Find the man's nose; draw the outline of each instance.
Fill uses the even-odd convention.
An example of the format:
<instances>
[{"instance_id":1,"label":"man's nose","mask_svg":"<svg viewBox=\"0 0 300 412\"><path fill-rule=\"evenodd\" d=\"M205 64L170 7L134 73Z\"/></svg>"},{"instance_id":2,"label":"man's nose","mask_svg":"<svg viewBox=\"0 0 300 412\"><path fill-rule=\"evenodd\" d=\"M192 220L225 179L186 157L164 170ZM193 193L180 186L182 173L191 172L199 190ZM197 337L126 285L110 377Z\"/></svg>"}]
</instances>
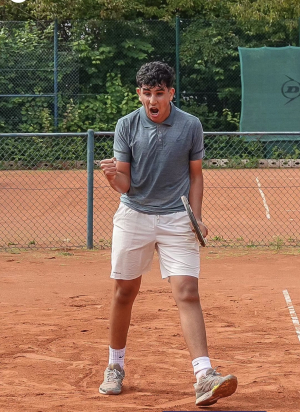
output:
<instances>
[{"instance_id":1,"label":"man's nose","mask_svg":"<svg viewBox=\"0 0 300 412\"><path fill-rule=\"evenodd\" d=\"M150 100L150 104L155 104L157 100L155 95L151 95Z\"/></svg>"}]
</instances>

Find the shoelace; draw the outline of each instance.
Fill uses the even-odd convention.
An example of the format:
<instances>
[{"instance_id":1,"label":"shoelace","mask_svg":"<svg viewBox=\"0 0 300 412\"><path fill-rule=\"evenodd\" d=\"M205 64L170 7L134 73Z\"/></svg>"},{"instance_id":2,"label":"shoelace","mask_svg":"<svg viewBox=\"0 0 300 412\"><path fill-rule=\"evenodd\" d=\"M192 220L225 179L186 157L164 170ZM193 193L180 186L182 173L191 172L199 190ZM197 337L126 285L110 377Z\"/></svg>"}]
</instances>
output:
<instances>
[{"instance_id":1,"label":"shoelace","mask_svg":"<svg viewBox=\"0 0 300 412\"><path fill-rule=\"evenodd\" d=\"M204 380L205 382L204 384L205 386L210 385L212 381L214 381L217 377L221 377L221 373L217 372L217 368L218 367L214 368L210 374L206 376ZM206 385L205 384L206 382Z\"/></svg>"},{"instance_id":2,"label":"shoelace","mask_svg":"<svg viewBox=\"0 0 300 412\"><path fill-rule=\"evenodd\" d=\"M215 382L216 377L221 376L221 375L222 374L217 372L217 367L216 367L207 375L203 378L203 380L194 385L196 389L198 386L199 390L201 387L201 390L202 394L210 390L211 390L213 382L214 384Z\"/></svg>"},{"instance_id":3,"label":"shoelace","mask_svg":"<svg viewBox=\"0 0 300 412\"><path fill-rule=\"evenodd\" d=\"M115 370L109 370L107 373L107 374L106 378L108 382L114 382L117 378L118 380L118 375L120 375L120 371L119 373L118 371L114 369Z\"/></svg>"},{"instance_id":4,"label":"shoelace","mask_svg":"<svg viewBox=\"0 0 300 412\"><path fill-rule=\"evenodd\" d=\"M214 368L211 374L211 375L215 376L219 376L222 374L218 372L217 373L218 366Z\"/></svg>"}]
</instances>

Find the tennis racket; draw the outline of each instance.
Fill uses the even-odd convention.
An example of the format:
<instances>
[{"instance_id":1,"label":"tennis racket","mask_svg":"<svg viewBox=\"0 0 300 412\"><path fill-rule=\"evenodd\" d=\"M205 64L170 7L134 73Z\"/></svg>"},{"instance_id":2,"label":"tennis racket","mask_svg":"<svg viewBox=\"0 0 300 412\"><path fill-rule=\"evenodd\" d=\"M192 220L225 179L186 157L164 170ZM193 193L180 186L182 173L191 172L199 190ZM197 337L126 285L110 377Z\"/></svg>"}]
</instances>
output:
<instances>
[{"instance_id":1,"label":"tennis racket","mask_svg":"<svg viewBox=\"0 0 300 412\"><path fill-rule=\"evenodd\" d=\"M188 200L185 196L182 196L181 199L184 206L188 215L194 230L196 234L198 240L202 247L205 247L206 245L206 241L202 233L195 217Z\"/></svg>"}]
</instances>

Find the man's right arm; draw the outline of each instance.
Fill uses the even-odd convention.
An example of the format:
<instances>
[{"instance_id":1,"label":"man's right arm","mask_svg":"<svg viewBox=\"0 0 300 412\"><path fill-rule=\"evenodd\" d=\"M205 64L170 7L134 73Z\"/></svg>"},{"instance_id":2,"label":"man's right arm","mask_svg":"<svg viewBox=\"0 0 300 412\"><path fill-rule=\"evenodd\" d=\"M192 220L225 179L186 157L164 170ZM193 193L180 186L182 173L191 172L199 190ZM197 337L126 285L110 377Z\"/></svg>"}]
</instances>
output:
<instances>
[{"instance_id":1,"label":"man's right arm","mask_svg":"<svg viewBox=\"0 0 300 412\"><path fill-rule=\"evenodd\" d=\"M126 193L130 188L131 175L130 172L130 163L117 161L114 157L113 159L105 159L100 162L101 168L111 187L115 190L120 193Z\"/></svg>"}]
</instances>

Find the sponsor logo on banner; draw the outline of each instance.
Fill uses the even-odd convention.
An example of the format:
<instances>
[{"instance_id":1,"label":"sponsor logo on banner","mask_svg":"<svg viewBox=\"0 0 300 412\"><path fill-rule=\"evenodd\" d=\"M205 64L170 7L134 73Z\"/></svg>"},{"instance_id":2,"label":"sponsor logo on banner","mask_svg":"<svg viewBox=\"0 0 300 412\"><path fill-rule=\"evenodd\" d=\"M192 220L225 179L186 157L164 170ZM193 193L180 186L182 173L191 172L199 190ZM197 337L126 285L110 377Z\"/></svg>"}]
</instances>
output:
<instances>
[{"instance_id":1,"label":"sponsor logo on banner","mask_svg":"<svg viewBox=\"0 0 300 412\"><path fill-rule=\"evenodd\" d=\"M291 76L286 76L289 80L283 83L281 90L282 95L289 100L285 103L287 104L291 102L300 96L300 83L296 80L290 77Z\"/></svg>"}]
</instances>

